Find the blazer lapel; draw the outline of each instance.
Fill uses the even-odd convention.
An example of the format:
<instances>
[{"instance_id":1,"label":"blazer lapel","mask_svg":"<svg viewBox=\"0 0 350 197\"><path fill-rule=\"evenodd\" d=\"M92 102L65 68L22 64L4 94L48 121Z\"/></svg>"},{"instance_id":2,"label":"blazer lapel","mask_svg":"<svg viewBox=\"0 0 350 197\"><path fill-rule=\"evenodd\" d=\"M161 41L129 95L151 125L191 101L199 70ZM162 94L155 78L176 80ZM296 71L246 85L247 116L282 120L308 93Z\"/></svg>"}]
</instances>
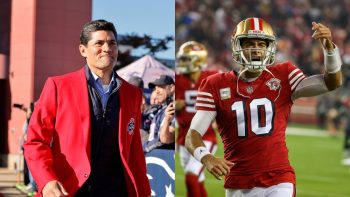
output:
<instances>
[{"instance_id":1,"label":"blazer lapel","mask_svg":"<svg viewBox=\"0 0 350 197\"><path fill-rule=\"evenodd\" d=\"M89 96L88 92L87 81L85 71L85 67L84 67L77 72L77 74L72 81L72 88L74 88L75 89L74 94L74 101L73 105L78 107L79 114L78 114L80 118L84 143L86 146L86 150L89 160L90 158L90 153L91 149L90 142L91 119L90 117Z\"/></svg>"}]
</instances>

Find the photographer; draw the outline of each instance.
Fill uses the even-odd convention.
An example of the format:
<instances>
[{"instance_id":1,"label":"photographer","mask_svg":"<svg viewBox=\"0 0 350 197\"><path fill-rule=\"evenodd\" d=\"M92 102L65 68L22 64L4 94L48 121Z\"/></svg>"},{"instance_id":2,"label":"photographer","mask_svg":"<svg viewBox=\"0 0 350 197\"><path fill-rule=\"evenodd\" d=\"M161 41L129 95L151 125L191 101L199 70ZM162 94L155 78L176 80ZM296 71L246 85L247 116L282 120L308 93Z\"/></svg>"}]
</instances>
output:
<instances>
[{"instance_id":1,"label":"photographer","mask_svg":"<svg viewBox=\"0 0 350 197\"><path fill-rule=\"evenodd\" d=\"M150 127L148 139L143 145L144 152L149 152L155 148L160 149L174 149L175 147L174 140L175 142L174 125L174 106L172 96L173 98L175 88L174 81L170 76L165 75L161 75L160 77L153 82L149 83L149 88L154 89L155 93L157 99L161 105L161 108L157 111L152 120Z\"/></svg>"},{"instance_id":2,"label":"photographer","mask_svg":"<svg viewBox=\"0 0 350 197\"><path fill-rule=\"evenodd\" d=\"M16 188L25 193L29 196L33 196L37 191L37 187L33 177L29 169L28 168L26 160L24 158L23 174L24 172L24 185L21 183L16 184ZM13 106L14 108L18 108L26 113L26 121L25 121L22 129L23 131L21 138L21 150L24 151L23 145L26 141L27 139L27 135L28 127L31 116L34 109L34 104L32 101L29 106L30 107L26 107L26 106L22 104L14 103Z\"/></svg>"}]
</instances>

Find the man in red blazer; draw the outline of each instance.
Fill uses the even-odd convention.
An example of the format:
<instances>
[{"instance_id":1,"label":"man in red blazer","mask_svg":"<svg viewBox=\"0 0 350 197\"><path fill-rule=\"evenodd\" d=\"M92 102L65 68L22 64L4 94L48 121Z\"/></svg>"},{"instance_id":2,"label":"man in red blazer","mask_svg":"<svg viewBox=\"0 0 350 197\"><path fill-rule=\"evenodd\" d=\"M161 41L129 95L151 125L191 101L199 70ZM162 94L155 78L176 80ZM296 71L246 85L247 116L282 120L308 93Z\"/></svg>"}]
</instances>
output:
<instances>
[{"instance_id":1,"label":"man in red blazer","mask_svg":"<svg viewBox=\"0 0 350 197\"><path fill-rule=\"evenodd\" d=\"M25 145L25 158L38 186L40 196L149 196L151 192L149 182L146 175L146 166L140 138L140 110L142 95L140 90L119 77L113 69L118 56L117 33L113 24L104 20L97 20L85 24L81 32L79 49L82 56L86 59L87 65L78 71L61 76L51 77L47 80L40 97L36 105L30 122L27 141Z\"/></svg>"}]
</instances>

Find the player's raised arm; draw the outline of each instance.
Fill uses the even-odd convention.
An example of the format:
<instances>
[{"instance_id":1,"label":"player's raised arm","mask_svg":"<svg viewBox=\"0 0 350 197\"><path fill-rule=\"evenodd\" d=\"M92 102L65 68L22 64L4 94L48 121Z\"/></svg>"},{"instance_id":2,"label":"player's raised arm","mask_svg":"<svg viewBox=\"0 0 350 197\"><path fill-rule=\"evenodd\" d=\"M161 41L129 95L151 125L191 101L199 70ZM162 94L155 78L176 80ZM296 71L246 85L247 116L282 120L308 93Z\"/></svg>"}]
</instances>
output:
<instances>
[{"instance_id":1,"label":"player's raised arm","mask_svg":"<svg viewBox=\"0 0 350 197\"><path fill-rule=\"evenodd\" d=\"M294 100L301 97L306 97L319 95L332 90L336 89L342 85L342 78L341 67L342 63L339 50L337 46L333 43L330 29L326 26L320 23L312 22L312 29L314 32L312 36L314 39L319 40L323 48L324 60L325 71L323 75L315 75L307 78L302 81L297 87L293 94L292 99Z\"/></svg>"},{"instance_id":2,"label":"player's raised arm","mask_svg":"<svg viewBox=\"0 0 350 197\"><path fill-rule=\"evenodd\" d=\"M187 134L186 139L185 145L189 152L199 161L205 166L205 168L219 180L221 180L221 176L227 175L230 171L230 167L234 164L222 158L218 158L211 154L203 142L202 137L210 126L216 115L216 112L198 110L192 120L190 128Z\"/></svg>"},{"instance_id":3,"label":"player's raised arm","mask_svg":"<svg viewBox=\"0 0 350 197\"><path fill-rule=\"evenodd\" d=\"M323 46L324 56L325 71L324 76L325 83L328 89L329 90L333 90L341 86L342 82L342 78L341 67L342 64L340 55L339 50L336 46L332 41L332 38L330 29L326 26L320 23L313 22L312 25L312 30L314 30L312 37L319 40Z\"/></svg>"}]
</instances>

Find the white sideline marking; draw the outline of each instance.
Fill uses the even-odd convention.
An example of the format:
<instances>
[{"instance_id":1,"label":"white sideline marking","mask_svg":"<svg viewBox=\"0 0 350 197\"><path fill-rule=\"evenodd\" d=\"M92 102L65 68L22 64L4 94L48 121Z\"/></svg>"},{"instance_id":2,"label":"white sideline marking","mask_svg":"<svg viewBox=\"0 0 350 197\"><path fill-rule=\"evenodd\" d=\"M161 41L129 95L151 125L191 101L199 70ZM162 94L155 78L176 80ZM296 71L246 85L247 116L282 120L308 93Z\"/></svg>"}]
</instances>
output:
<instances>
[{"instance_id":1,"label":"white sideline marking","mask_svg":"<svg viewBox=\"0 0 350 197\"><path fill-rule=\"evenodd\" d=\"M336 182L337 179L335 177L323 176L308 175L302 174L304 175L299 175L299 177L298 178L312 181L317 182L332 183Z\"/></svg>"},{"instance_id":2,"label":"white sideline marking","mask_svg":"<svg viewBox=\"0 0 350 197\"><path fill-rule=\"evenodd\" d=\"M222 181L217 180L213 177L215 176L212 177L215 179L208 179L206 176L204 183L208 183L212 184L221 185L222 189L224 189L223 184L224 186L224 182ZM182 175L181 177L177 176L176 175L175 180L179 180L184 181L184 177Z\"/></svg>"},{"instance_id":3,"label":"white sideline marking","mask_svg":"<svg viewBox=\"0 0 350 197\"><path fill-rule=\"evenodd\" d=\"M348 197L350 196L342 194L328 193L321 192L317 191L309 190L298 189L297 187L297 194L302 194L306 195L305 194L319 197L323 196L332 197Z\"/></svg>"},{"instance_id":4,"label":"white sideline marking","mask_svg":"<svg viewBox=\"0 0 350 197\"><path fill-rule=\"evenodd\" d=\"M291 127L287 127L286 132L287 135L296 135L305 136L322 137L329 137L329 133L328 135L327 131L319 129L315 129L301 128Z\"/></svg>"}]
</instances>

